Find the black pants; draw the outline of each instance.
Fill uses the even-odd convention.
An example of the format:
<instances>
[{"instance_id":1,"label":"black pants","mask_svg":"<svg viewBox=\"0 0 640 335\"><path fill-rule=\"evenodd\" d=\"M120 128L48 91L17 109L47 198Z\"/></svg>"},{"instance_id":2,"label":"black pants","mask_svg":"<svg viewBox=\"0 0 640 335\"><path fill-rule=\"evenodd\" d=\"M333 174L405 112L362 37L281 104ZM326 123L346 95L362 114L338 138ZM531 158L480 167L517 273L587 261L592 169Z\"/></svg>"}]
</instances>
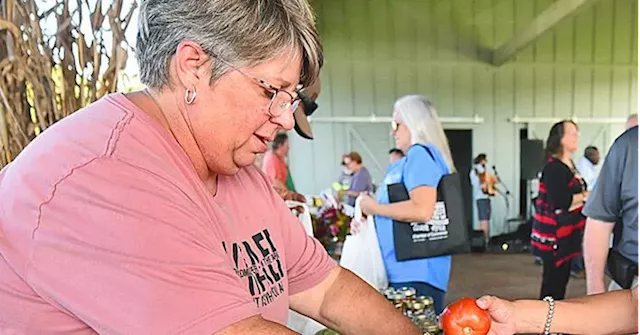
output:
<instances>
[{"instance_id":1,"label":"black pants","mask_svg":"<svg viewBox=\"0 0 640 335\"><path fill-rule=\"evenodd\" d=\"M540 294L540 300L547 296L551 296L556 300L560 300L564 299L568 282L570 277L571 261L567 261L559 267L556 267L553 261L549 260L550 261L545 260L543 263L543 273L542 284Z\"/></svg>"}]
</instances>

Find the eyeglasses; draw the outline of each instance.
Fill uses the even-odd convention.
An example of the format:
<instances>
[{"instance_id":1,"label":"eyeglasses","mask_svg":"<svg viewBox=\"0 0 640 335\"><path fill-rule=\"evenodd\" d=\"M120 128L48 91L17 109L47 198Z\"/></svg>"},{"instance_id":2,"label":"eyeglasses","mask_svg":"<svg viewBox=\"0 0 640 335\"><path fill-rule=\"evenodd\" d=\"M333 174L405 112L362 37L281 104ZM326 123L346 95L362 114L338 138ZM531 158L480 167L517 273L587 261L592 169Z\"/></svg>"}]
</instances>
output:
<instances>
[{"instance_id":1,"label":"eyeglasses","mask_svg":"<svg viewBox=\"0 0 640 335\"><path fill-rule=\"evenodd\" d=\"M391 124L391 128L393 132L396 132L398 130L400 123L399 123L394 120L392 120Z\"/></svg>"},{"instance_id":2,"label":"eyeglasses","mask_svg":"<svg viewBox=\"0 0 640 335\"><path fill-rule=\"evenodd\" d=\"M289 111L294 112L297 108L301 100L298 96L299 92L303 91L303 85L297 85L293 94L284 89L273 86L265 80L261 79L249 74L226 61L220 58L216 58L223 63L251 79L271 94L271 97L267 109L268 113L273 117L278 117Z\"/></svg>"}]
</instances>

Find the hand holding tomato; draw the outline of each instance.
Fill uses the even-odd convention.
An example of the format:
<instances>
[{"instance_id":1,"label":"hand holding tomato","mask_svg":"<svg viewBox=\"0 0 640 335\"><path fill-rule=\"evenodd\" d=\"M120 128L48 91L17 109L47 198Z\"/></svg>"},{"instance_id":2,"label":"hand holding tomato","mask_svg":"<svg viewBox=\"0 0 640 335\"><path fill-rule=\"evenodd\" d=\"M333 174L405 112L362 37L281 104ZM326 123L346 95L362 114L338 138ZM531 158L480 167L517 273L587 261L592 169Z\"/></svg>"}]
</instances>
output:
<instances>
[{"instance_id":1,"label":"hand holding tomato","mask_svg":"<svg viewBox=\"0 0 640 335\"><path fill-rule=\"evenodd\" d=\"M476 304L476 300L472 298L463 298L448 306L441 315L441 323L444 331L444 335L488 335L491 328L492 321L489 312L482 309Z\"/></svg>"},{"instance_id":2,"label":"hand holding tomato","mask_svg":"<svg viewBox=\"0 0 640 335\"><path fill-rule=\"evenodd\" d=\"M476 301L478 307L488 312L492 320L491 329L489 333L491 335L511 335L516 333L518 324L516 315L518 309L513 302L505 300L492 296L484 296Z\"/></svg>"}]
</instances>

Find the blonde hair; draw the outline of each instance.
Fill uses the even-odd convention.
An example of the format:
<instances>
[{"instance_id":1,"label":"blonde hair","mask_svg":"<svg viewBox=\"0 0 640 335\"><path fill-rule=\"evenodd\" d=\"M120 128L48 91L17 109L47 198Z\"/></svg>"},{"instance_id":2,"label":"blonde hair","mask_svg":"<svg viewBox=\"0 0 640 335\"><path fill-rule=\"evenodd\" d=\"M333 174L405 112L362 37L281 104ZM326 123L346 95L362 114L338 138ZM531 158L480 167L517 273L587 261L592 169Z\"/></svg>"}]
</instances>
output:
<instances>
[{"instance_id":1,"label":"blonde hair","mask_svg":"<svg viewBox=\"0 0 640 335\"><path fill-rule=\"evenodd\" d=\"M403 123L409 130L411 137L411 144L423 144L421 145L431 144L435 146L444 158L450 172L456 172L447 138L443 129L436 110L433 106L424 96L418 95L407 95L398 99L394 104L394 110L400 117Z\"/></svg>"}]
</instances>

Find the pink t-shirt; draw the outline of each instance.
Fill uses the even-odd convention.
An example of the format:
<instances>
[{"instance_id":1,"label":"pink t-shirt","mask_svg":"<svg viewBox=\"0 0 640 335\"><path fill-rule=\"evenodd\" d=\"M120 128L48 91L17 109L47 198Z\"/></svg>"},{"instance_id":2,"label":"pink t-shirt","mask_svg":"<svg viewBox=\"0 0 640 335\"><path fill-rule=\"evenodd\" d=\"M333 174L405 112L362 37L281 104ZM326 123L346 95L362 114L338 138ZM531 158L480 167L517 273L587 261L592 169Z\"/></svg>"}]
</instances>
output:
<instances>
[{"instance_id":1,"label":"pink t-shirt","mask_svg":"<svg viewBox=\"0 0 640 335\"><path fill-rule=\"evenodd\" d=\"M279 157L271 151L267 151L264 155L262 166L262 171L269 177L282 183L282 184L286 184L288 176L288 171L287 166L283 159Z\"/></svg>"},{"instance_id":2,"label":"pink t-shirt","mask_svg":"<svg viewBox=\"0 0 640 335\"><path fill-rule=\"evenodd\" d=\"M309 289L321 282L335 265L317 240L307 236L302 226L278 197L264 175L251 165L232 177L219 176L218 193L213 197L198 178L188 158L170 134L121 94L113 94L57 123L38 137L0 175L0 330L2 334L62 333L69 334L115 333L128 334L210 334L242 319L259 314L271 321L286 324L290 295Z\"/></svg>"}]
</instances>

